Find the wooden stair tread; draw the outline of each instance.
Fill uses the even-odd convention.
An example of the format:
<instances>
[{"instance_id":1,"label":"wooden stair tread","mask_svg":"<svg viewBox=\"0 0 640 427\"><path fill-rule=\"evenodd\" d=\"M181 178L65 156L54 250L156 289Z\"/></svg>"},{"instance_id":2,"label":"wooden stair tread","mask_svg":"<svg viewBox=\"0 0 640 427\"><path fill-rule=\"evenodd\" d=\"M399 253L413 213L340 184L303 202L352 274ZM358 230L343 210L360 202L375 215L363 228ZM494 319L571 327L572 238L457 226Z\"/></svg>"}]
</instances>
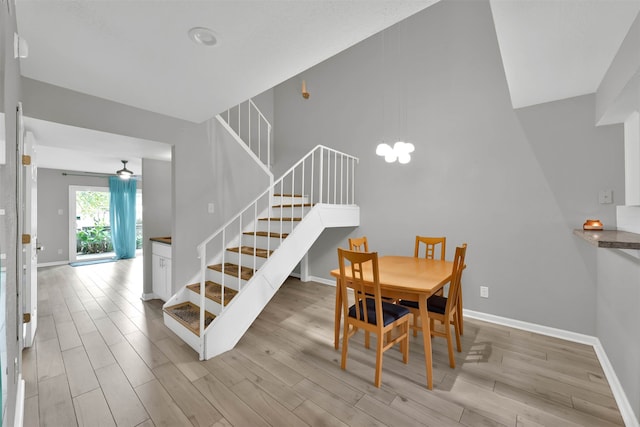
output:
<instances>
[{"instance_id":1,"label":"wooden stair tread","mask_svg":"<svg viewBox=\"0 0 640 427\"><path fill-rule=\"evenodd\" d=\"M272 232L268 233L264 231L259 231L257 232L245 232L242 234L249 235L254 235L262 237L281 238L279 237L286 238L288 235L288 233L284 233L280 234L281 233Z\"/></svg>"},{"instance_id":2,"label":"wooden stair tread","mask_svg":"<svg viewBox=\"0 0 640 427\"><path fill-rule=\"evenodd\" d=\"M196 335L200 336L199 328L200 324L200 307L190 302L183 302L163 309L165 313L166 313L172 317ZM205 328L214 320L216 316L205 310Z\"/></svg>"},{"instance_id":3,"label":"wooden stair tread","mask_svg":"<svg viewBox=\"0 0 640 427\"><path fill-rule=\"evenodd\" d=\"M224 266L221 264L212 265L208 266L209 269L220 272L224 274L236 277L240 274L241 279L245 280L249 280L253 275L253 269L243 266L239 267L238 265L231 263L225 263Z\"/></svg>"},{"instance_id":4,"label":"wooden stair tread","mask_svg":"<svg viewBox=\"0 0 640 427\"><path fill-rule=\"evenodd\" d=\"M221 291L222 285L219 284L212 281L205 281L205 294L206 298L210 299L220 304L221 304L222 300L222 293ZM225 295L224 293L225 306L237 295L237 291L228 287L225 287ZM195 284L188 285L187 288L192 291L199 295L200 293L200 283L193 283Z\"/></svg>"},{"instance_id":5,"label":"wooden stair tread","mask_svg":"<svg viewBox=\"0 0 640 427\"><path fill-rule=\"evenodd\" d=\"M275 194L272 196L277 197L303 197L303 195L301 194Z\"/></svg>"},{"instance_id":6,"label":"wooden stair tread","mask_svg":"<svg viewBox=\"0 0 640 427\"><path fill-rule=\"evenodd\" d=\"M277 218L267 217L257 219L260 221L300 221L303 219L299 217L284 217L280 218L276 217Z\"/></svg>"},{"instance_id":7,"label":"wooden stair tread","mask_svg":"<svg viewBox=\"0 0 640 427\"><path fill-rule=\"evenodd\" d=\"M314 205L310 203L298 203L296 204L288 204L274 205L271 207L276 208L283 208L302 207L311 207Z\"/></svg>"},{"instance_id":8,"label":"wooden stair tread","mask_svg":"<svg viewBox=\"0 0 640 427\"><path fill-rule=\"evenodd\" d=\"M250 246L243 246L241 247L228 248L227 250L231 252L237 253L241 252L244 255L254 256L254 248ZM263 258L268 258L273 252L272 250L268 251L265 249L259 248L255 248L255 256Z\"/></svg>"}]
</instances>

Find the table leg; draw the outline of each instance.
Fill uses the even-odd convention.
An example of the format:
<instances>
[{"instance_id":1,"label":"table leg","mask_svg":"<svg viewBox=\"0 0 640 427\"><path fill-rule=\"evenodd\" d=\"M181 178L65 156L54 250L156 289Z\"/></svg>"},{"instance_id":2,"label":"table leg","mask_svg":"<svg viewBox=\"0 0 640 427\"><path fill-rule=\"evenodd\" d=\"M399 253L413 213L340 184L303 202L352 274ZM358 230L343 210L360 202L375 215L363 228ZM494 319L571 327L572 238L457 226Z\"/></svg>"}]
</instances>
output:
<instances>
[{"instance_id":1,"label":"table leg","mask_svg":"<svg viewBox=\"0 0 640 427\"><path fill-rule=\"evenodd\" d=\"M342 294L341 290L340 279L336 279L336 289L335 308L334 331L334 346L336 350L339 348L340 328L342 309Z\"/></svg>"},{"instance_id":2,"label":"table leg","mask_svg":"<svg viewBox=\"0 0 640 427\"><path fill-rule=\"evenodd\" d=\"M432 355L431 337L430 332L430 322L427 310L427 296L422 293L419 297L419 301L420 319L422 323L422 331L424 347L426 371L427 387L430 391L433 387Z\"/></svg>"}]
</instances>

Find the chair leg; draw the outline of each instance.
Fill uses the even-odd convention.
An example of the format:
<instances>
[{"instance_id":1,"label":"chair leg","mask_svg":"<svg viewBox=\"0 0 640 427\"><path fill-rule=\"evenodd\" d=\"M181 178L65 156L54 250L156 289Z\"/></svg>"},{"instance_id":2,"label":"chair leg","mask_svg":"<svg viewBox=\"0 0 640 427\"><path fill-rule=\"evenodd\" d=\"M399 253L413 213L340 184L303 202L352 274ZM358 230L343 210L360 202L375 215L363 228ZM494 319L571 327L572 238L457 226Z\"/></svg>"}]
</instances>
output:
<instances>
[{"instance_id":1,"label":"chair leg","mask_svg":"<svg viewBox=\"0 0 640 427\"><path fill-rule=\"evenodd\" d=\"M370 335L369 331L365 331L365 348L369 349L370 347Z\"/></svg>"},{"instance_id":2,"label":"chair leg","mask_svg":"<svg viewBox=\"0 0 640 427\"><path fill-rule=\"evenodd\" d=\"M460 286L456 311L458 322L459 327L460 335L463 335L464 330L463 325L463 317L462 296L462 286Z\"/></svg>"},{"instance_id":3,"label":"chair leg","mask_svg":"<svg viewBox=\"0 0 640 427\"><path fill-rule=\"evenodd\" d=\"M450 365L451 368L455 368L455 360L453 352L453 340L451 334L451 327L450 322L445 322L447 344L448 346L449 359Z\"/></svg>"},{"instance_id":4,"label":"chair leg","mask_svg":"<svg viewBox=\"0 0 640 427\"><path fill-rule=\"evenodd\" d=\"M456 339L457 351L461 353L461 341L460 337L461 335L460 330L460 326L458 318L458 312L455 312L452 321L454 328Z\"/></svg>"},{"instance_id":5,"label":"chair leg","mask_svg":"<svg viewBox=\"0 0 640 427\"><path fill-rule=\"evenodd\" d=\"M419 326L418 324L419 314L415 313L412 314L413 320L413 336L417 338Z\"/></svg>"},{"instance_id":6,"label":"chair leg","mask_svg":"<svg viewBox=\"0 0 640 427\"><path fill-rule=\"evenodd\" d=\"M403 361L406 365L408 363L409 351L409 324L407 321L402 328L404 332L404 337L402 341L401 342L401 348L403 355Z\"/></svg>"},{"instance_id":7,"label":"chair leg","mask_svg":"<svg viewBox=\"0 0 640 427\"><path fill-rule=\"evenodd\" d=\"M341 369L346 370L347 355L349 335L349 328L346 318L344 322L343 341L342 352L341 365Z\"/></svg>"},{"instance_id":8,"label":"chair leg","mask_svg":"<svg viewBox=\"0 0 640 427\"><path fill-rule=\"evenodd\" d=\"M379 388L381 385L382 362L383 358L383 345L382 332L378 336L376 350L376 364L375 379L375 383L374 381L375 386Z\"/></svg>"}]
</instances>

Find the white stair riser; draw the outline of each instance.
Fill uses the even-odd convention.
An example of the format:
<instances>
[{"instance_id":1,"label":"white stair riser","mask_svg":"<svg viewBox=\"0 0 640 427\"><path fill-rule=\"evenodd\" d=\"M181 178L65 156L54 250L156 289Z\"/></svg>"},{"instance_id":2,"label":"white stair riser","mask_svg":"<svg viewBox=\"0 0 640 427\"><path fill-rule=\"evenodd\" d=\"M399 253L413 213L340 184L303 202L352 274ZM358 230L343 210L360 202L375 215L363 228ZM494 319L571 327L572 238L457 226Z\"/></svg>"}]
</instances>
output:
<instances>
[{"instance_id":1,"label":"white stair riser","mask_svg":"<svg viewBox=\"0 0 640 427\"><path fill-rule=\"evenodd\" d=\"M221 310L221 305L211 299L205 298L205 306L207 311L217 316ZM189 289L188 296L188 300L195 305L200 306L200 295L190 290Z\"/></svg>"},{"instance_id":2,"label":"white stair riser","mask_svg":"<svg viewBox=\"0 0 640 427\"><path fill-rule=\"evenodd\" d=\"M304 207L299 206L289 207L277 207L273 206L271 210L270 216L273 218L288 217L302 217L308 213L311 208L306 206Z\"/></svg>"},{"instance_id":3,"label":"white stair riser","mask_svg":"<svg viewBox=\"0 0 640 427\"><path fill-rule=\"evenodd\" d=\"M223 284L223 275L219 272L211 269L207 269L207 280L210 280L216 283ZM224 275L224 285L229 287L235 290L240 290L238 283L238 278L233 276L228 275ZM240 279L240 286L244 286L247 281Z\"/></svg>"},{"instance_id":4,"label":"white stair riser","mask_svg":"<svg viewBox=\"0 0 640 427\"><path fill-rule=\"evenodd\" d=\"M225 256L225 262L236 264L242 264L242 265L250 268L254 268L254 257L251 255L243 254L241 255L235 252L231 251L226 251ZM258 269L263 265L267 258L263 258L258 256L255 259L255 268Z\"/></svg>"},{"instance_id":5,"label":"white stair riser","mask_svg":"<svg viewBox=\"0 0 640 427\"><path fill-rule=\"evenodd\" d=\"M280 244L280 238L272 238L260 236L255 236L255 244L253 235L243 235L242 240L242 245L249 246L254 246L263 249L275 250Z\"/></svg>"},{"instance_id":6,"label":"white stair riser","mask_svg":"<svg viewBox=\"0 0 640 427\"><path fill-rule=\"evenodd\" d=\"M293 197L289 196L274 196L271 205L274 206L281 205L300 204L304 204L309 203L309 197L307 196L300 197L296 196Z\"/></svg>"},{"instance_id":7,"label":"white stair riser","mask_svg":"<svg viewBox=\"0 0 640 427\"><path fill-rule=\"evenodd\" d=\"M163 313L163 317L165 325L180 337L180 338L197 352L199 352L200 344L200 338L190 330L188 329L171 316L166 313Z\"/></svg>"},{"instance_id":8,"label":"white stair riser","mask_svg":"<svg viewBox=\"0 0 640 427\"><path fill-rule=\"evenodd\" d=\"M282 221L275 219L277 220L262 220L258 221L257 226L257 231L272 232L278 233L285 234L291 233L295 227L301 221Z\"/></svg>"}]
</instances>

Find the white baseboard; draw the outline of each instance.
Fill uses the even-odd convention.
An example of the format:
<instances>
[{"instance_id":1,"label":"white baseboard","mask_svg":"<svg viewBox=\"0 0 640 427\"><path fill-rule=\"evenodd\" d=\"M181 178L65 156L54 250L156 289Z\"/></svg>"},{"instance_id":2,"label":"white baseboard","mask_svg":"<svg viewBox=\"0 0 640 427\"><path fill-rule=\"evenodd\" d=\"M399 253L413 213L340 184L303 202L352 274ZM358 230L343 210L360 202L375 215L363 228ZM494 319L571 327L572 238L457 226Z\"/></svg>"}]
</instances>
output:
<instances>
[{"instance_id":1,"label":"white baseboard","mask_svg":"<svg viewBox=\"0 0 640 427\"><path fill-rule=\"evenodd\" d=\"M319 277L313 276L309 276L308 278L310 282L311 281L335 287L336 283L335 284L335 279L327 279Z\"/></svg>"},{"instance_id":2,"label":"white baseboard","mask_svg":"<svg viewBox=\"0 0 640 427\"><path fill-rule=\"evenodd\" d=\"M640 427L640 421L636 416L624 390L606 353L599 339L596 338L597 342L593 347L599 360L620 411L626 427Z\"/></svg>"},{"instance_id":3,"label":"white baseboard","mask_svg":"<svg viewBox=\"0 0 640 427\"><path fill-rule=\"evenodd\" d=\"M463 309L463 316L471 318L486 321L491 323L498 324L518 329L575 342L594 346L599 341L596 337L550 327L503 317L471 310Z\"/></svg>"},{"instance_id":4,"label":"white baseboard","mask_svg":"<svg viewBox=\"0 0 640 427\"><path fill-rule=\"evenodd\" d=\"M153 293L143 293L140 298L143 301L148 301L154 299L160 299Z\"/></svg>"},{"instance_id":5,"label":"white baseboard","mask_svg":"<svg viewBox=\"0 0 640 427\"><path fill-rule=\"evenodd\" d=\"M56 266L60 265L64 265L69 264L69 261L68 260L64 260L62 261L58 261L43 263L39 263L37 264L37 268L44 267Z\"/></svg>"},{"instance_id":6,"label":"white baseboard","mask_svg":"<svg viewBox=\"0 0 640 427\"><path fill-rule=\"evenodd\" d=\"M596 354L604 372L613 394L622 417L627 427L640 427L639 421L635 414L626 394L604 349L600 340L596 337L536 324L479 312L463 309L463 315L467 317L531 332L592 346Z\"/></svg>"},{"instance_id":7,"label":"white baseboard","mask_svg":"<svg viewBox=\"0 0 640 427\"><path fill-rule=\"evenodd\" d=\"M22 427L24 419L24 410L25 388L25 380L23 379L21 374L19 374L17 383L16 400L15 412L14 427Z\"/></svg>"}]
</instances>

